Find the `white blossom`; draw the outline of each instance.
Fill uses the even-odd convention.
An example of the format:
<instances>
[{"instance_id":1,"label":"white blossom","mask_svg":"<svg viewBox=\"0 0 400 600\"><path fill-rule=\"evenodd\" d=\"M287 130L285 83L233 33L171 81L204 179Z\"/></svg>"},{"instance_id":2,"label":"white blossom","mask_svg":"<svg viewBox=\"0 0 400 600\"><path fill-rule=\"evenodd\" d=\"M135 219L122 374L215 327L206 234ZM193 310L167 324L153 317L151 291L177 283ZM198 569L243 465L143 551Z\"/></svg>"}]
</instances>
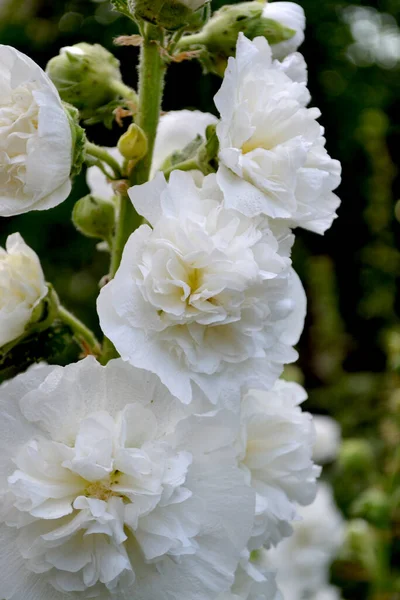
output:
<instances>
[{"instance_id":1,"label":"white blossom","mask_svg":"<svg viewBox=\"0 0 400 600\"><path fill-rule=\"evenodd\" d=\"M272 218L284 219L290 227L301 226L322 234L332 223L339 200L333 191L340 184L340 163L330 158L325 149L324 131L317 120L321 112L316 108L306 108L309 98L306 82L306 72L304 60L297 54L291 55L282 63L272 60L271 48L263 37L257 38L251 42L241 33L238 42L236 58L230 58L222 86L214 99L222 118L216 129L220 144L218 182L224 194L227 207L236 209L248 216L264 214Z\"/></svg>"},{"instance_id":2,"label":"white blossom","mask_svg":"<svg viewBox=\"0 0 400 600\"><path fill-rule=\"evenodd\" d=\"M316 438L313 450L313 457L316 463L322 465L335 460L339 450L341 439L341 429L339 424L331 417L323 415L313 415L313 419L316 432Z\"/></svg>"},{"instance_id":3,"label":"white blossom","mask_svg":"<svg viewBox=\"0 0 400 600\"><path fill-rule=\"evenodd\" d=\"M0 347L14 340L23 334L26 327L32 316L33 311L47 294L48 290L38 256L24 241L18 232L7 237L6 249L0 248Z\"/></svg>"},{"instance_id":4,"label":"white blossom","mask_svg":"<svg viewBox=\"0 0 400 600\"><path fill-rule=\"evenodd\" d=\"M248 482L256 490L256 514L252 537L249 546L251 550L257 549L264 545L276 545L282 538L291 534L292 530L290 523L299 517L297 505L307 505L314 501L317 489L316 481L321 469L314 465L311 458L314 439L314 431L311 414L301 412L300 405L307 397L303 388L295 383L278 380L271 391L250 390L243 398L241 408L241 434L237 443L238 456Z\"/></svg>"},{"instance_id":5,"label":"white blossom","mask_svg":"<svg viewBox=\"0 0 400 600\"><path fill-rule=\"evenodd\" d=\"M137 211L144 216L153 228L143 225L132 234L125 247L121 264L115 278L102 289L98 302L98 311L102 330L114 344L123 359L138 367L147 369L157 374L174 395L186 403L191 402L193 381L199 386L214 403L222 395L238 394L241 383L252 381L260 386L271 387L282 369L283 363L294 361L297 355L292 347L297 341L302 330L305 312L305 295L298 277L291 268L289 258L279 253L279 244L262 219L249 219L238 212L224 208L220 191L213 175L205 177L202 188L197 188L190 174L174 170L168 184L160 173L149 183L131 188L130 197Z\"/></svg>"},{"instance_id":6,"label":"white blossom","mask_svg":"<svg viewBox=\"0 0 400 600\"><path fill-rule=\"evenodd\" d=\"M249 551L242 552L242 558L236 572L234 583L230 591L220 594L216 600L283 600L282 596L277 587L276 580L276 573L270 569L269 565L256 564L250 560Z\"/></svg>"},{"instance_id":7,"label":"white blossom","mask_svg":"<svg viewBox=\"0 0 400 600\"><path fill-rule=\"evenodd\" d=\"M289 54L295 52L304 40L304 33L306 22L305 14L303 9L300 5L293 2L280 1L270 2L268 1L263 10L263 17L279 22L282 25L295 31L294 36L288 40L272 45L272 49L273 57L279 59L283 59Z\"/></svg>"},{"instance_id":8,"label":"white blossom","mask_svg":"<svg viewBox=\"0 0 400 600\"><path fill-rule=\"evenodd\" d=\"M332 586L325 586L319 590L312 596L310 600L341 600L342 597L339 589ZM290 598L287 600L291 600ZM292 599L295 600L297 599Z\"/></svg>"},{"instance_id":9,"label":"white blossom","mask_svg":"<svg viewBox=\"0 0 400 600\"><path fill-rule=\"evenodd\" d=\"M183 110L179 111L172 111L161 116L157 131L153 155L151 178L161 169L167 158L175 152L182 150L199 135L204 138L207 126L217 124L217 118L209 113L204 113L200 111ZM201 172L197 172L197 177Z\"/></svg>"},{"instance_id":10,"label":"white blossom","mask_svg":"<svg viewBox=\"0 0 400 600\"><path fill-rule=\"evenodd\" d=\"M301 600L305 597L317 600L324 598L324 594L328 598L337 591L328 587L329 579L329 568L344 538L344 521L335 504L330 486L321 482L318 486L318 494L313 504L304 508L300 512L302 519L294 523L294 533L290 538L286 539L276 548L268 551L269 567L274 567L278 569L277 581L285 599L292 600Z\"/></svg>"},{"instance_id":11,"label":"white blossom","mask_svg":"<svg viewBox=\"0 0 400 600\"><path fill-rule=\"evenodd\" d=\"M41 68L31 59L12 47L0 45L0 153L2 168L0 174L0 216L11 216L34 210L49 209L63 202L68 196L71 190L70 174L72 165L73 144L70 124L56 88Z\"/></svg>"},{"instance_id":12,"label":"white blossom","mask_svg":"<svg viewBox=\"0 0 400 600\"><path fill-rule=\"evenodd\" d=\"M243 474L238 467L233 447L237 426L235 414L224 410L201 415L189 413L182 403L172 397L156 376L116 360L102 368L91 356L67 367L37 367L11 381L0 389L0 473L1 483L0 544L1 596L7 600L51 600L85 599L160 600L171 598L178 600L209 600L230 587L243 549L249 536L254 513L254 493L244 482Z\"/></svg>"}]
</instances>

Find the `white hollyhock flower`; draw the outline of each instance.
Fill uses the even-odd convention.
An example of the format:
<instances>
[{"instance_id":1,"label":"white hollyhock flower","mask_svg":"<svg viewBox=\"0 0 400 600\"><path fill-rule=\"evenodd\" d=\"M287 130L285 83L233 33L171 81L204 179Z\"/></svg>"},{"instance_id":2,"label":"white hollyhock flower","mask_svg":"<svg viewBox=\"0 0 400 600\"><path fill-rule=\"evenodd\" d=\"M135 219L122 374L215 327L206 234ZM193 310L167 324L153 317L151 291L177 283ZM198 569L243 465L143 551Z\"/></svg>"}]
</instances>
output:
<instances>
[{"instance_id":1,"label":"white hollyhock flower","mask_svg":"<svg viewBox=\"0 0 400 600\"><path fill-rule=\"evenodd\" d=\"M274 58L281 59L285 58L289 54L295 52L304 40L304 33L306 22L305 14L303 9L300 5L293 2L279 1L267 3L263 10L263 17L279 22L282 25L295 31L295 35L288 40L272 45L272 50Z\"/></svg>"},{"instance_id":2,"label":"white hollyhock flower","mask_svg":"<svg viewBox=\"0 0 400 600\"><path fill-rule=\"evenodd\" d=\"M32 316L34 310L48 293L48 288L45 282L44 276L38 256L24 241L18 232L7 237L6 249L0 248L0 347L14 340L23 334L26 327Z\"/></svg>"},{"instance_id":3,"label":"white hollyhock flower","mask_svg":"<svg viewBox=\"0 0 400 600\"><path fill-rule=\"evenodd\" d=\"M0 153L2 168L0 172L0 216L11 216L34 210L49 209L63 202L68 196L71 190L70 174L72 166L73 144L70 124L56 88L41 68L31 59L12 47L0 45Z\"/></svg>"},{"instance_id":4,"label":"white hollyhock flower","mask_svg":"<svg viewBox=\"0 0 400 600\"><path fill-rule=\"evenodd\" d=\"M276 545L282 538L291 534L292 530L290 522L298 518L297 505L308 505L314 500L317 488L316 479L320 472L320 468L314 465L311 458L314 439L314 431L311 414L301 412L300 404L308 397L303 388L295 383L278 380L271 391L250 390L243 398L241 408L241 434L237 443L238 457L241 465L246 474L248 483L256 490L256 514L252 538L249 545L251 550L259 548L263 545Z\"/></svg>"},{"instance_id":5,"label":"white hollyhock flower","mask_svg":"<svg viewBox=\"0 0 400 600\"><path fill-rule=\"evenodd\" d=\"M276 574L264 565L254 563L250 560L249 553L245 551L242 555L242 558L236 572L234 583L230 591L220 594L216 600L283 600L282 596L277 587L276 580Z\"/></svg>"},{"instance_id":6,"label":"white hollyhock flower","mask_svg":"<svg viewBox=\"0 0 400 600\"><path fill-rule=\"evenodd\" d=\"M339 450L341 439L341 429L338 423L332 417L321 415L313 415L313 419L316 432L316 438L313 450L313 457L316 463L322 465L335 460Z\"/></svg>"},{"instance_id":7,"label":"white hollyhock flower","mask_svg":"<svg viewBox=\"0 0 400 600\"><path fill-rule=\"evenodd\" d=\"M214 99L221 116L221 120L216 129L220 144L218 182L224 194L226 207L236 209L248 216L264 214L272 218L282 218L290 227L301 226L322 234L331 224L340 201L332 192L340 184L340 163L330 158L324 147L323 129L317 121L321 111L315 108L305 108L310 96L306 87L306 71L303 59L298 55L291 55L282 63L272 60L271 48L265 38L257 38L251 42L241 33L238 42L236 59L230 58L222 86Z\"/></svg>"},{"instance_id":8,"label":"white hollyhock flower","mask_svg":"<svg viewBox=\"0 0 400 600\"><path fill-rule=\"evenodd\" d=\"M271 387L282 369L282 364L295 360L296 354L291 346L296 343L302 330L305 312L305 297L300 281L290 266L290 259L279 254L279 243L261 219L250 219L235 211L225 209L213 175L205 177L202 188L198 188L188 173L173 171L168 184L160 173L149 183L131 188L130 197L137 211L144 216L153 228L143 225L132 234L125 247L120 267L114 279L102 289L97 303L102 330L114 344L121 356L135 366L155 372L174 395L187 404L191 400L194 381L215 404L220 395L238 394L241 383L252 381L262 386Z\"/></svg>"},{"instance_id":9,"label":"white hollyhock flower","mask_svg":"<svg viewBox=\"0 0 400 600\"><path fill-rule=\"evenodd\" d=\"M327 484L322 483L318 484L318 494L313 504L300 510L302 519L294 523L294 532L292 536L284 541L276 548L269 551L268 555L270 568L274 567L278 569L277 581L285 599L294 600L301 600L305 597L314 599L314 593L319 600L319 593L328 592L329 568L344 538L344 521L335 504L331 488Z\"/></svg>"},{"instance_id":10,"label":"white hollyhock flower","mask_svg":"<svg viewBox=\"0 0 400 600\"><path fill-rule=\"evenodd\" d=\"M108 199L112 198L115 194L113 189L112 182L108 180L103 171L98 166L92 166L87 169L86 176L86 181L92 195L97 196L101 198ZM122 166L123 158L117 147L113 148L106 147L105 150Z\"/></svg>"},{"instance_id":11,"label":"white hollyhock flower","mask_svg":"<svg viewBox=\"0 0 400 600\"><path fill-rule=\"evenodd\" d=\"M207 127L217 123L217 118L212 114L199 111L183 110L179 111L171 111L160 117L154 149L152 166L151 179L159 169L160 170L168 157L175 152L182 150L199 135L205 137ZM196 172L197 176L201 172Z\"/></svg>"},{"instance_id":12,"label":"white hollyhock flower","mask_svg":"<svg viewBox=\"0 0 400 600\"><path fill-rule=\"evenodd\" d=\"M254 493L245 483L233 451L237 417L226 410L200 415L190 414L178 400L172 397L156 376L134 368L119 359L102 368L91 356L67 367L41 367L31 370L1 387L0 460L1 493L0 542L1 596L7 600L56 600L81 599L162 600L169 597L178 600L208 600L231 586L241 553L249 536L254 513Z\"/></svg>"},{"instance_id":13,"label":"white hollyhock flower","mask_svg":"<svg viewBox=\"0 0 400 600\"><path fill-rule=\"evenodd\" d=\"M340 590L332 586L327 586L319 590L312 596L311 600L341 600L342 596L341 595ZM291 600L290 598L287 600ZM295 600L297 599L292 599Z\"/></svg>"}]
</instances>

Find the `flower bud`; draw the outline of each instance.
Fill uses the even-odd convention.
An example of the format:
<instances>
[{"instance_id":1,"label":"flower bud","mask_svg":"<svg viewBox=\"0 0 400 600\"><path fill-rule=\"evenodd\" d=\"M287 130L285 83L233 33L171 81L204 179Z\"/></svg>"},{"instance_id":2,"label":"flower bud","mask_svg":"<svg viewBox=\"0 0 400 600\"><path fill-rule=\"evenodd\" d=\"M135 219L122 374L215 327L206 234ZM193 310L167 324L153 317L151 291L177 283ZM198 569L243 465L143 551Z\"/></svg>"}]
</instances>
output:
<instances>
[{"instance_id":1,"label":"flower bud","mask_svg":"<svg viewBox=\"0 0 400 600\"><path fill-rule=\"evenodd\" d=\"M304 40L304 33L306 22L303 8L298 4L294 2L280 1L275 1L271 2L267 2L263 10L263 19L270 19L295 32L295 34L288 39L276 42L271 41L273 56L280 60L284 59L287 55L297 50Z\"/></svg>"},{"instance_id":2,"label":"flower bud","mask_svg":"<svg viewBox=\"0 0 400 600\"><path fill-rule=\"evenodd\" d=\"M128 4L132 14L136 18L142 19L169 30L178 29L190 23L193 15L196 11L202 8L207 2L207 0L128 0Z\"/></svg>"},{"instance_id":3,"label":"flower bud","mask_svg":"<svg viewBox=\"0 0 400 600\"><path fill-rule=\"evenodd\" d=\"M339 555L339 560L349 561L361 564L370 574L374 573L377 566L376 539L373 530L365 520L361 519L348 520L345 535L345 540Z\"/></svg>"},{"instance_id":4,"label":"flower bud","mask_svg":"<svg viewBox=\"0 0 400 600\"><path fill-rule=\"evenodd\" d=\"M143 130L137 125L133 123L129 127L127 131L120 138L118 142L118 150L124 158L135 163L142 159L146 155L148 148L148 144L147 137Z\"/></svg>"},{"instance_id":5,"label":"flower bud","mask_svg":"<svg viewBox=\"0 0 400 600\"><path fill-rule=\"evenodd\" d=\"M390 515L390 503L388 497L382 490L375 488L371 488L366 490L356 499L351 508L351 511L354 516L363 518L373 525L384 528L388 526Z\"/></svg>"},{"instance_id":6,"label":"flower bud","mask_svg":"<svg viewBox=\"0 0 400 600\"><path fill-rule=\"evenodd\" d=\"M94 44L80 43L72 46L62 48L59 55L50 60L47 66L46 71L58 90L62 99L66 102L73 105L81 111L83 118L87 118L95 111L120 98L119 86L123 85L119 68L119 62L113 55L100 45Z\"/></svg>"},{"instance_id":7,"label":"flower bud","mask_svg":"<svg viewBox=\"0 0 400 600\"><path fill-rule=\"evenodd\" d=\"M375 459L373 449L367 440L352 438L343 441L339 452L338 463L339 470L345 470L350 472L369 473L374 467Z\"/></svg>"},{"instance_id":8,"label":"flower bud","mask_svg":"<svg viewBox=\"0 0 400 600\"><path fill-rule=\"evenodd\" d=\"M75 204L72 215L72 219L75 226L83 235L93 238L99 238L110 243L115 224L115 208L112 202L89 194L82 198Z\"/></svg>"},{"instance_id":9,"label":"flower bud","mask_svg":"<svg viewBox=\"0 0 400 600\"><path fill-rule=\"evenodd\" d=\"M179 50L186 50L197 46L206 48L206 52L201 58L206 69L223 75L229 57L235 55L238 33L243 32L248 39L252 40L256 37L261 36L265 37L271 45L273 50L274 46L295 37L297 31L264 14L266 8L264 3L252 1L225 6L215 13L204 27L200 33L184 37L179 44ZM282 4L293 4L291 3L278 3Z\"/></svg>"}]
</instances>

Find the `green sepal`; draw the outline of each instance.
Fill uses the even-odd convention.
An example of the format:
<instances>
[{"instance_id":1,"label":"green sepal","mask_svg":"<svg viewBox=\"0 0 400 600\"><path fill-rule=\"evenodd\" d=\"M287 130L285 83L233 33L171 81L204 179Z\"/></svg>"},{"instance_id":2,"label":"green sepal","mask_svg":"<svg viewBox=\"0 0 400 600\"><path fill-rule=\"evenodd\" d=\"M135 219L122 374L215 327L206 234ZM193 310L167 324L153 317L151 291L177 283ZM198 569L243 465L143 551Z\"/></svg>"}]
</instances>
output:
<instances>
[{"instance_id":1,"label":"green sepal","mask_svg":"<svg viewBox=\"0 0 400 600\"><path fill-rule=\"evenodd\" d=\"M218 166L217 159L219 148L219 143L217 138L215 125L209 125L206 130L206 138L198 135L184 148L171 154L163 164L161 169L165 174L168 177L173 170L182 170L186 171L193 170L199 170L205 175L216 172Z\"/></svg>"},{"instance_id":2,"label":"green sepal","mask_svg":"<svg viewBox=\"0 0 400 600\"><path fill-rule=\"evenodd\" d=\"M114 10L131 19L132 19L132 15L129 9L127 0L110 0Z\"/></svg>"},{"instance_id":3,"label":"green sepal","mask_svg":"<svg viewBox=\"0 0 400 600\"><path fill-rule=\"evenodd\" d=\"M63 104L67 114L71 130L73 145L73 153L72 162L71 177L75 177L81 172L85 159L85 152L86 134L84 129L79 124L79 119L80 117L79 112L75 107L70 104L63 102Z\"/></svg>"}]
</instances>

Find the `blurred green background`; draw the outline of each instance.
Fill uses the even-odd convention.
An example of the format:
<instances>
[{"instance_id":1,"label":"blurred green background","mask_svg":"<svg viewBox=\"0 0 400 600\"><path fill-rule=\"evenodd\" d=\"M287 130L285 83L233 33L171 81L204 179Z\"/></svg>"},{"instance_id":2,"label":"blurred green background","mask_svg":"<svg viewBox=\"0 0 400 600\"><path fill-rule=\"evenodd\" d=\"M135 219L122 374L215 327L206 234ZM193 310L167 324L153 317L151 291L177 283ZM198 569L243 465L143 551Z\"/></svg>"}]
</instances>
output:
<instances>
[{"instance_id":1,"label":"blurred green background","mask_svg":"<svg viewBox=\"0 0 400 600\"><path fill-rule=\"evenodd\" d=\"M396 218L396 202L399 197L399 174L397 168L400 142L400 0L381 0L342 2L335 0L300 0L307 16L306 40L301 49L309 65L309 82L314 104L321 109L329 153L343 163L343 182L338 193L342 200L339 217L324 238L298 229L293 261L307 289L309 309L305 331L300 343L300 370L290 372L305 383L310 397L307 408L315 412L331 414L340 421L345 437L365 436L373 445L379 464L379 475L392 478L392 489L399 485L400 405L398 372L400 365L400 329L397 314L399 303L397 280L400 270L400 226ZM81 41L101 43L115 53L121 61L125 81L135 87L138 49L113 47L114 36L136 32L133 24L113 11L105 0L0 0L0 42L11 45L28 54L42 66L63 46ZM52 282L66 306L98 331L95 303L99 280L108 270L108 255L95 251L95 242L81 237L72 227L70 216L74 202L87 192L83 173L76 182L70 199L55 209L0 221L0 244L10 232L18 230L41 257L47 279ZM189 107L214 112L213 97L221 82L216 76L202 76L200 66L195 61L171 66L168 74L163 110ZM400 511L398 507L391 516L393 537L389 559L392 565L400 564ZM113 146L121 132L116 125L112 132L96 126L88 129L88 135L94 142ZM350 585L349 599L366 598L365 589L342 581L344 588ZM348 513L351 500L339 490L338 499L344 513ZM227 2L212 0L213 10Z\"/></svg>"}]
</instances>

